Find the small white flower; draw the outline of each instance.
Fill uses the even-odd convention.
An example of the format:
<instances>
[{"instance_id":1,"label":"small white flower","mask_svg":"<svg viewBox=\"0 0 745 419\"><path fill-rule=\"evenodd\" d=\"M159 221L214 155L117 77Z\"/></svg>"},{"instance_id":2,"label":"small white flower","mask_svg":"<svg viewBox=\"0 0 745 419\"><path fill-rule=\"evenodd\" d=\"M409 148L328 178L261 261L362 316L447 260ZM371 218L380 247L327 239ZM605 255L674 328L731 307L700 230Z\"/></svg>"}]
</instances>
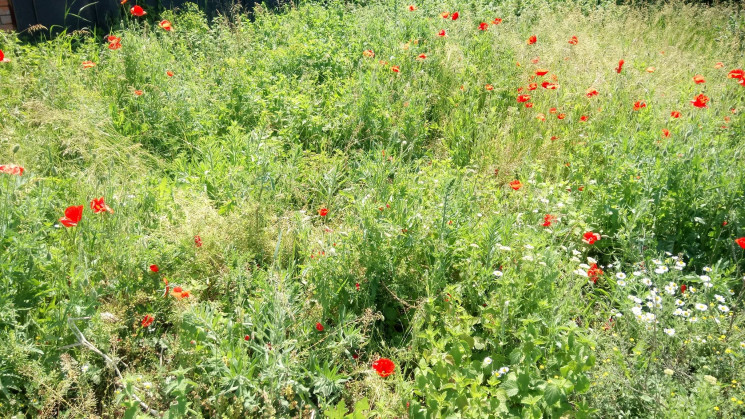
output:
<instances>
[{"instance_id":1,"label":"small white flower","mask_svg":"<svg viewBox=\"0 0 745 419\"><path fill-rule=\"evenodd\" d=\"M82 364L81 369L82 373L86 373L90 368L90 364L87 364L87 363L83 365Z\"/></svg>"},{"instance_id":2,"label":"small white flower","mask_svg":"<svg viewBox=\"0 0 745 419\"><path fill-rule=\"evenodd\" d=\"M740 344L741 349L745 349L745 341L741 341Z\"/></svg>"},{"instance_id":3,"label":"small white flower","mask_svg":"<svg viewBox=\"0 0 745 419\"><path fill-rule=\"evenodd\" d=\"M729 291L728 291L730 295L734 295L735 293L733 289L729 289Z\"/></svg>"},{"instance_id":4,"label":"small white flower","mask_svg":"<svg viewBox=\"0 0 745 419\"><path fill-rule=\"evenodd\" d=\"M618 272L616 275L617 279L621 280L625 280L627 278L626 274L622 272Z\"/></svg>"},{"instance_id":5,"label":"small white flower","mask_svg":"<svg viewBox=\"0 0 745 419\"><path fill-rule=\"evenodd\" d=\"M661 265L664 263L661 260L657 259L653 259L652 262L656 265Z\"/></svg>"},{"instance_id":6,"label":"small white flower","mask_svg":"<svg viewBox=\"0 0 745 419\"><path fill-rule=\"evenodd\" d=\"M674 282L669 282L665 287L665 292L670 295L674 295L677 290L677 284L673 283Z\"/></svg>"},{"instance_id":7,"label":"small white flower","mask_svg":"<svg viewBox=\"0 0 745 419\"><path fill-rule=\"evenodd\" d=\"M490 365L492 363L492 359L489 357L485 357L483 361L483 365L486 366Z\"/></svg>"},{"instance_id":8,"label":"small white flower","mask_svg":"<svg viewBox=\"0 0 745 419\"><path fill-rule=\"evenodd\" d=\"M503 276L503 272L499 270L495 270L493 273L494 276L498 278L502 277Z\"/></svg>"},{"instance_id":9,"label":"small white flower","mask_svg":"<svg viewBox=\"0 0 745 419\"><path fill-rule=\"evenodd\" d=\"M694 317L690 317L687 322L694 323L698 322L698 319L695 315ZM704 342L705 344L705 341Z\"/></svg>"},{"instance_id":10,"label":"small white flower","mask_svg":"<svg viewBox=\"0 0 745 419\"><path fill-rule=\"evenodd\" d=\"M718 302L723 303L725 302L725 298L722 296L718 294L715 294L715 298Z\"/></svg>"},{"instance_id":11,"label":"small white flower","mask_svg":"<svg viewBox=\"0 0 745 419\"><path fill-rule=\"evenodd\" d=\"M663 332L670 336L672 336L671 337L675 335L675 329L671 328L665 328Z\"/></svg>"},{"instance_id":12,"label":"small white flower","mask_svg":"<svg viewBox=\"0 0 745 419\"><path fill-rule=\"evenodd\" d=\"M621 287L625 287L627 285L625 281L619 279L617 282L617 284Z\"/></svg>"},{"instance_id":13,"label":"small white flower","mask_svg":"<svg viewBox=\"0 0 745 419\"><path fill-rule=\"evenodd\" d=\"M664 265L660 265L653 271L658 274L663 274L668 272L669 270L669 268L668 267Z\"/></svg>"},{"instance_id":14,"label":"small white flower","mask_svg":"<svg viewBox=\"0 0 745 419\"><path fill-rule=\"evenodd\" d=\"M683 312L683 316L686 317L690 317L691 315L691 311L689 310L684 310Z\"/></svg>"},{"instance_id":15,"label":"small white flower","mask_svg":"<svg viewBox=\"0 0 745 419\"><path fill-rule=\"evenodd\" d=\"M724 313L728 313L730 310L728 306L724 305L718 305L718 309L722 312Z\"/></svg>"},{"instance_id":16,"label":"small white flower","mask_svg":"<svg viewBox=\"0 0 745 419\"><path fill-rule=\"evenodd\" d=\"M586 270L590 269L590 266L586 264L583 263L579 265L579 267Z\"/></svg>"},{"instance_id":17,"label":"small white flower","mask_svg":"<svg viewBox=\"0 0 745 419\"><path fill-rule=\"evenodd\" d=\"M711 281L711 278L707 275L701 275L699 278L704 282L706 283Z\"/></svg>"},{"instance_id":18,"label":"small white flower","mask_svg":"<svg viewBox=\"0 0 745 419\"><path fill-rule=\"evenodd\" d=\"M500 368L499 369L499 370L494 373L499 377L501 377L509 372L510 370L508 367L504 366Z\"/></svg>"},{"instance_id":19,"label":"small white flower","mask_svg":"<svg viewBox=\"0 0 745 419\"><path fill-rule=\"evenodd\" d=\"M712 272L712 268L711 268L707 266L703 268L703 271L706 272Z\"/></svg>"},{"instance_id":20,"label":"small white flower","mask_svg":"<svg viewBox=\"0 0 745 419\"><path fill-rule=\"evenodd\" d=\"M588 263L595 264L597 264L597 260L593 258L588 256L587 259Z\"/></svg>"},{"instance_id":21,"label":"small white flower","mask_svg":"<svg viewBox=\"0 0 745 419\"><path fill-rule=\"evenodd\" d=\"M694 307L695 307L696 310L703 311L707 311L708 307L706 304L698 303L696 303Z\"/></svg>"},{"instance_id":22,"label":"small white flower","mask_svg":"<svg viewBox=\"0 0 745 419\"><path fill-rule=\"evenodd\" d=\"M649 286L653 285L651 279L644 277L641 281L644 285Z\"/></svg>"},{"instance_id":23,"label":"small white flower","mask_svg":"<svg viewBox=\"0 0 745 419\"><path fill-rule=\"evenodd\" d=\"M527 244L523 246L526 247L524 248L531 250L535 249L533 248L535 247L529 244Z\"/></svg>"},{"instance_id":24,"label":"small white flower","mask_svg":"<svg viewBox=\"0 0 745 419\"><path fill-rule=\"evenodd\" d=\"M638 305L631 308L631 312L636 316L641 316L642 312L642 310L641 306L638 306Z\"/></svg>"},{"instance_id":25,"label":"small white flower","mask_svg":"<svg viewBox=\"0 0 745 419\"><path fill-rule=\"evenodd\" d=\"M527 255L523 257L522 260L531 261L535 260L534 259L532 255Z\"/></svg>"},{"instance_id":26,"label":"small white flower","mask_svg":"<svg viewBox=\"0 0 745 419\"><path fill-rule=\"evenodd\" d=\"M509 251L513 250L511 248L507 246L499 245L499 249L503 251Z\"/></svg>"},{"instance_id":27,"label":"small white flower","mask_svg":"<svg viewBox=\"0 0 745 419\"><path fill-rule=\"evenodd\" d=\"M152 383L150 382L144 382L143 385L145 388L146 389L151 389L152 387Z\"/></svg>"},{"instance_id":28,"label":"small white flower","mask_svg":"<svg viewBox=\"0 0 745 419\"><path fill-rule=\"evenodd\" d=\"M683 306L684 304L684 302L682 300L678 299L675 300L675 305L678 306Z\"/></svg>"},{"instance_id":29,"label":"small white flower","mask_svg":"<svg viewBox=\"0 0 745 419\"><path fill-rule=\"evenodd\" d=\"M676 308L672 314L672 315L677 316L682 316L683 314L683 310L680 308Z\"/></svg>"},{"instance_id":30,"label":"small white flower","mask_svg":"<svg viewBox=\"0 0 745 419\"><path fill-rule=\"evenodd\" d=\"M707 283L704 283L704 287L708 288L712 288L714 286L713 283L709 282L705 282Z\"/></svg>"}]
</instances>

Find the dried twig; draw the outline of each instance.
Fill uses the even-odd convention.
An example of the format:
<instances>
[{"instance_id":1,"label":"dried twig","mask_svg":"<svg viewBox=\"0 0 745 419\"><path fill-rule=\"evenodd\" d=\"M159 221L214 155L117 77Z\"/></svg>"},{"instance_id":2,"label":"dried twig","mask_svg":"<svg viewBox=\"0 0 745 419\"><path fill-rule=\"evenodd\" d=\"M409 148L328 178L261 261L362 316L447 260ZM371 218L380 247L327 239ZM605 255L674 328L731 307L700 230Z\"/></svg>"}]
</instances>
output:
<instances>
[{"instance_id":1,"label":"dried twig","mask_svg":"<svg viewBox=\"0 0 745 419\"><path fill-rule=\"evenodd\" d=\"M139 398L136 394L132 393L123 385L124 379L120 371L117 366L117 362L94 346L93 344L89 342L79 329L75 323L78 320L89 320L91 317L84 317L80 318L68 318L68 324L78 340L77 344L65 346L65 348L76 346L83 346L102 357L110 367L114 369L121 382L119 384L131 398L138 402L141 408L146 412L157 417L162 416L160 412L150 407Z\"/></svg>"}]
</instances>

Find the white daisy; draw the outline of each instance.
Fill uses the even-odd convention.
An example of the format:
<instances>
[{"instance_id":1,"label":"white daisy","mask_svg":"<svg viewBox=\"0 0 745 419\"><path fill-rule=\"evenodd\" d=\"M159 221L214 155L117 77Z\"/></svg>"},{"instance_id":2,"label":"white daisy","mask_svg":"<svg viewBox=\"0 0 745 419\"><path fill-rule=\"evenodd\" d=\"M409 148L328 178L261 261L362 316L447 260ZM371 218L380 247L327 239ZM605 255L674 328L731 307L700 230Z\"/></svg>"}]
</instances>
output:
<instances>
[{"instance_id":1,"label":"white daisy","mask_svg":"<svg viewBox=\"0 0 745 419\"><path fill-rule=\"evenodd\" d=\"M616 275L617 279L621 280L625 280L627 276L626 275L626 274L622 272L618 272Z\"/></svg>"},{"instance_id":2,"label":"white daisy","mask_svg":"<svg viewBox=\"0 0 745 419\"><path fill-rule=\"evenodd\" d=\"M696 310L703 311L707 311L708 307L706 304L698 303L696 303L694 307L695 307Z\"/></svg>"},{"instance_id":3,"label":"white daisy","mask_svg":"<svg viewBox=\"0 0 745 419\"><path fill-rule=\"evenodd\" d=\"M617 282L618 285L622 287L625 287L626 286L626 282L624 280L620 280L620 278Z\"/></svg>"},{"instance_id":4,"label":"white daisy","mask_svg":"<svg viewBox=\"0 0 745 419\"><path fill-rule=\"evenodd\" d=\"M668 267L664 265L660 265L653 271L658 274L663 274L668 272L669 270L669 268Z\"/></svg>"},{"instance_id":5,"label":"white daisy","mask_svg":"<svg viewBox=\"0 0 745 419\"><path fill-rule=\"evenodd\" d=\"M671 328L665 328L663 332L670 336L672 336L671 337L675 335L675 329Z\"/></svg>"},{"instance_id":6,"label":"white daisy","mask_svg":"<svg viewBox=\"0 0 745 419\"><path fill-rule=\"evenodd\" d=\"M718 309L722 312L724 313L728 313L730 310L728 306L722 305L718 305Z\"/></svg>"},{"instance_id":7,"label":"white daisy","mask_svg":"<svg viewBox=\"0 0 745 419\"><path fill-rule=\"evenodd\" d=\"M715 298L718 302L723 303L725 302L725 298L722 296L718 294L715 294Z\"/></svg>"}]
</instances>

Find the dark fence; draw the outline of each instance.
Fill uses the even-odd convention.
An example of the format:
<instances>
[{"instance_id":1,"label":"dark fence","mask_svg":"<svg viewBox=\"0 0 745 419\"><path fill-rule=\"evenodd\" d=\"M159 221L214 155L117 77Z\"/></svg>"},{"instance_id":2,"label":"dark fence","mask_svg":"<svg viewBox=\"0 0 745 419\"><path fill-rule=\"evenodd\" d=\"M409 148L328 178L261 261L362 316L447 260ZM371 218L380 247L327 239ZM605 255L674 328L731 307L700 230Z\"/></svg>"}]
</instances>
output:
<instances>
[{"instance_id":1,"label":"dark fence","mask_svg":"<svg viewBox=\"0 0 745 419\"><path fill-rule=\"evenodd\" d=\"M130 0L122 6L119 0L12 0L14 14L18 31L21 32L37 25L42 25L49 30L57 32L64 29L71 30L99 27L107 30L112 24L120 19L121 13L126 12L134 5L138 4L144 7L149 11L167 8L176 8L188 2L196 4L210 16L214 16L218 13L229 13L236 3L246 7L254 7L256 0Z\"/></svg>"}]
</instances>

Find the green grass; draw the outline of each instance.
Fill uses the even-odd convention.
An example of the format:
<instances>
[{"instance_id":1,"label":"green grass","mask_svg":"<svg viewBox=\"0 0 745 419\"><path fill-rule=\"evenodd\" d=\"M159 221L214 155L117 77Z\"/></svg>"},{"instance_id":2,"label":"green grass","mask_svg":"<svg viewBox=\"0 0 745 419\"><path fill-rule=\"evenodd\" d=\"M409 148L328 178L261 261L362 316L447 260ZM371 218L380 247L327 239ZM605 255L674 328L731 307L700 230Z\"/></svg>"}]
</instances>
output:
<instances>
[{"instance_id":1,"label":"green grass","mask_svg":"<svg viewBox=\"0 0 745 419\"><path fill-rule=\"evenodd\" d=\"M121 49L110 50L102 34L70 33L30 44L1 32L0 47L10 61L0 63L0 163L24 166L24 175L0 175L0 417L345 417L739 417L745 414L745 325L742 314L744 251L734 240L745 235L745 116L745 88L727 74L745 66L745 13L738 5L694 6L678 2L640 7L591 2L417 3L415 12L402 2L378 1L362 4L331 2L207 19L196 9L162 12L175 31L163 31L154 20L127 18L111 32L121 38ZM67 228L58 221L69 206L85 205L79 225ZM394 374L381 378L371 366L381 356L396 363ZM102 196L114 212L94 214L88 202ZM594 262L603 272L593 284L585 274ZM701 92L711 99L705 109L689 102ZM581 240L586 232L598 232L602 238L591 246ZM443 19L439 13L458 10L459 20ZM544 79L560 85L555 91L540 87ZM529 93L532 109L515 99ZM551 226L543 227L545 215L556 217ZM499 17L503 23L477 29ZM179 299L174 287L191 293ZM648 105L634 112L636 100Z\"/></svg>"}]
</instances>

